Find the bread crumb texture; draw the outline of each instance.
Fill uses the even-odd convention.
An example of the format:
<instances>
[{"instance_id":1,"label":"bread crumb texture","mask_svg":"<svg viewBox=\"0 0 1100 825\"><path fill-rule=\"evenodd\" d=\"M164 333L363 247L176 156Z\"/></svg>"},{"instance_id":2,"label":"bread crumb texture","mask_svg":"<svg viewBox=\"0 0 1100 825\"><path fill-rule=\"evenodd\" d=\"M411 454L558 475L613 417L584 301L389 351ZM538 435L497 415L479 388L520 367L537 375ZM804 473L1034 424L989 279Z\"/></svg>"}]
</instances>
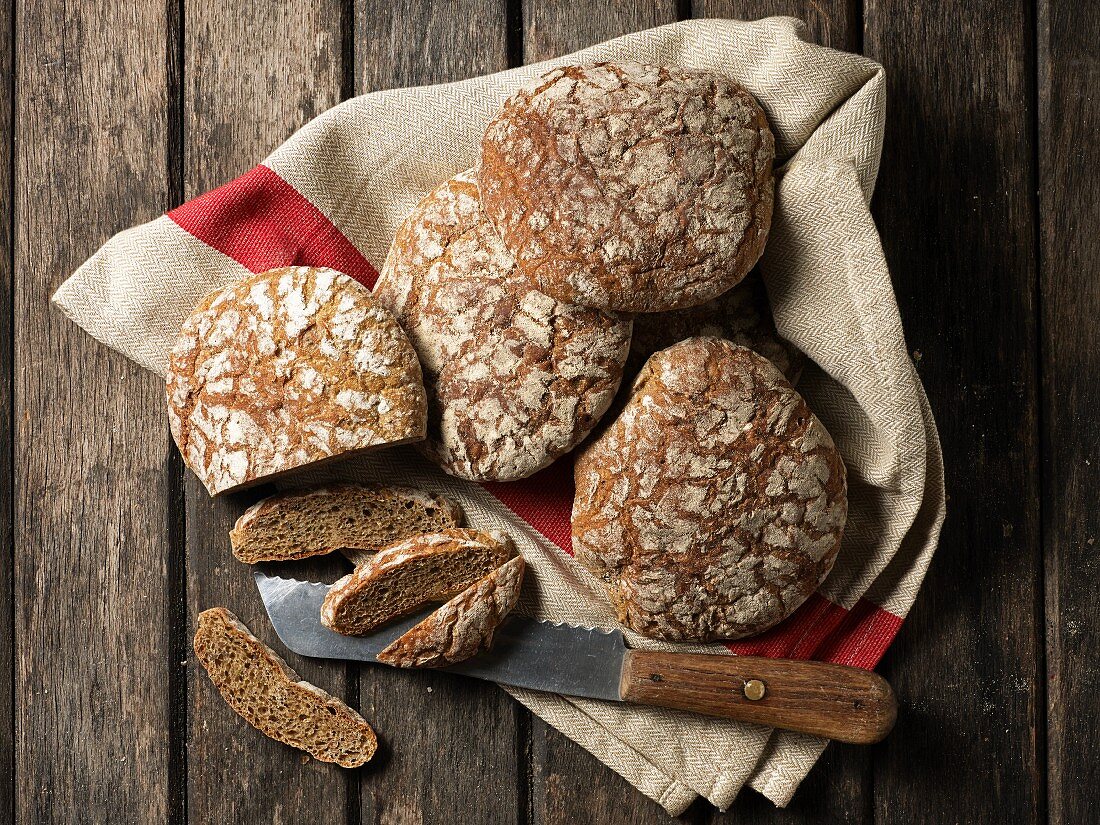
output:
<instances>
[{"instance_id":1,"label":"bread crumb texture","mask_svg":"<svg viewBox=\"0 0 1100 825\"><path fill-rule=\"evenodd\" d=\"M340 550L372 553L400 539L461 526L464 517L459 507L442 496L410 488L333 484L305 490L291 491L266 498L250 507L237 521L229 535L234 555L246 563L299 559Z\"/></svg>"},{"instance_id":2,"label":"bread crumb texture","mask_svg":"<svg viewBox=\"0 0 1100 825\"><path fill-rule=\"evenodd\" d=\"M470 529L451 529L394 543L332 585L322 605L321 621L324 626L346 635L362 635L435 602L446 602L502 565L515 554L514 545L508 537Z\"/></svg>"},{"instance_id":3,"label":"bread crumb texture","mask_svg":"<svg viewBox=\"0 0 1100 825\"><path fill-rule=\"evenodd\" d=\"M544 292L562 301L614 310L653 312L694 305L713 298L741 280L760 257L770 225L773 200L774 140L761 107L736 80L719 73L629 63L558 67L509 99L484 133L478 179L486 213L517 260L518 270Z\"/></svg>"},{"instance_id":4,"label":"bread crumb texture","mask_svg":"<svg viewBox=\"0 0 1100 825\"><path fill-rule=\"evenodd\" d=\"M602 580L623 624L644 635L665 640L707 641L738 638L764 631L792 613L829 573L838 551L847 512L845 467L831 437L798 394L770 362L746 348L715 338L693 338L657 353L645 365L620 416L581 454L575 468L576 495L572 517L575 557Z\"/></svg>"},{"instance_id":5,"label":"bread crumb texture","mask_svg":"<svg viewBox=\"0 0 1100 825\"><path fill-rule=\"evenodd\" d=\"M167 384L168 411L172 433L188 466L200 477L211 495L342 453L421 439L426 428L426 402L417 355L393 317L375 302L368 290L349 277L330 269L291 267L256 274L205 298L186 320L170 356Z\"/></svg>"},{"instance_id":6,"label":"bread crumb texture","mask_svg":"<svg viewBox=\"0 0 1100 825\"><path fill-rule=\"evenodd\" d=\"M517 603L520 594L525 566L522 556L518 555L462 592L386 647L376 658L380 662L399 667L442 667L463 661L491 647L494 633Z\"/></svg>"},{"instance_id":7,"label":"bread crumb texture","mask_svg":"<svg viewBox=\"0 0 1100 825\"><path fill-rule=\"evenodd\" d=\"M307 752L318 760L336 763L349 768L360 766L371 759L377 747L376 735L368 723L347 705L316 686L301 680L278 655L259 640L229 611L223 608L212 608L200 613L193 647L198 659L229 706L252 725L269 737Z\"/></svg>"},{"instance_id":8,"label":"bread crumb texture","mask_svg":"<svg viewBox=\"0 0 1100 825\"><path fill-rule=\"evenodd\" d=\"M506 481L529 476L573 448L589 433L611 402L620 383L629 348L631 325L629 317L563 303L538 291L514 272L514 262L481 209L475 175L467 171L441 185L421 202L399 229L375 290L377 301L393 312L409 336L424 368L429 407L428 438L418 447L450 474L467 479Z\"/></svg>"}]
</instances>

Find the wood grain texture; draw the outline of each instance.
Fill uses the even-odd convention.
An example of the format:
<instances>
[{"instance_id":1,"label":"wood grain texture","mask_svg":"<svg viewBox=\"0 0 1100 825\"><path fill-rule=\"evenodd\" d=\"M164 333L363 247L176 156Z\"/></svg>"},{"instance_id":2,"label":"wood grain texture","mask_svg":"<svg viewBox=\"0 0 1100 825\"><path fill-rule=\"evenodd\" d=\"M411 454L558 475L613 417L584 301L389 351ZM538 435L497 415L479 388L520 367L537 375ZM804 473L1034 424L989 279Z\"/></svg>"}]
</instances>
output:
<instances>
[{"instance_id":1,"label":"wood grain texture","mask_svg":"<svg viewBox=\"0 0 1100 825\"><path fill-rule=\"evenodd\" d=\"M938 552L917 601L888 658L886 672L903 703L896 730L877 753L875 800L877 822L1034 822L1043 820L1041 559L1039 548L1035 202L1033 61L1034 33L1029 9L1022 4L972 2L965 7L870 0L865 5L865 50L885 67L890 105L883 161L873 207L893 277L909 344L938 420L947 465L948 517Z\"/></svg>"},{"instance_id":2,"label":"wood grain texture","mask_svg":"<svg viewBox=\"0 0 1100 825\"><path fill-rule=\"evenodd\" d=\"M339 101L342 83L341 6L338 0L297 0L276 4L238 0L228 3L186 3L183 72L184 197L192 198L252 168L306 121ZM340 767L308 759L300 752L266 738L230 711L189 650L187 761L187 820L196 823L300 822L307 812L326 811L338 822L343 820L354 778ZM264 494L264 488L212 501L189 470L185 473L188 627L191 633L200 610L220 606L229 608L262 640L284 656L301 677L342 698L348 693L347 669L342 663L308 660L285 651L273 632L251 578L251 569L231 555L228 531L244 508ZM288 568L290 575L312 577L335 572L322 562Z\"/></svg>"},{"instance_id":3,"label":"wood grain texture","mask_svg":"<svg viewBox=\"0 0 1100 825\"><path fill-rule=\"evenodd\" d=\"M698 654L680 654L634 650L628 653L623 665L620 694L625 701L687 711L802 732L852 744L871 744L881 741L893 727L898 704L888 683L873 672L828 663L773 659L749 656L721 657Z\"/></svg>"},{"instance_id":4,"label":"wood grain texture","mask_svg":"<svg viewBox=\"0 0 1100 825\"><path fill-rule=\"evenodd\" d=\"M872 823L873 819L872 748L832 745L802 783L790 807L778 810L771 803L752 791L743 792L731 810L725 814L714 812L712 824L764 822L774 825L785 823L821 822ZM809 39L827 46L857 52L862 48L862 17L858 0L693 0L690 5L693 17L720 17L751 20L774 15L789 15L805 21Z\"/></svg>"},{"instance_id":5,"label":"wood grain texture","mask_svg":"<svg viewBox=\"0 0 1100 825\"><path fill-rule=\"evenodd\" d=\"M674 0L624 0L596 6L571 0L523 0L523 63L532 63L569 53L618 36L676 21L679 16L679 4Z\"/></svg>"},{"instance_id":6,"label":"wood grain texture","mask_svg":"<svg viewBox=\"0 0 1100 825\"><path fill-rule=\"evenodd\" d=\"M14 604L13 581L15 558L12 481L14 476L12 441L14 412L12 351L14 339L13 292L14 269L13 264L12 223L14 215L11 169L13 157L13 48L14 22L12 4L4 4L0 9L0 145L7 148L0 160L0 319L0 428L0 817L14 821L15 791L14 780Z\"/></svg>"},{"instance_id":7,"label":"wood grain texture","mask_svg":"<svg viewBox=\"0 0 1100 825\"><path fill-rule=\"evenodd\" d=\"M377 90L455 81L508 68L506 28L506 0L457 0L445 3L422 0L394 3L383 0L354 0L354 94L361 94Z\"/></svg>"},{"instance_id":8,"label":"wood grain texture","mask_svg":"<svg viewBox=\"0 0 1100 825\"><path fill-rule=\"evenodd\" d=\"M1100 309L1100 104L1097 93L1100 82L1100 7L1050 0L1039 4L1039 176L1043 399L1043 531L1046 566L1046 621L1049 814L1050 825L1064 825L1095 820L1100 810L1100 724L1096 697L1100 695L1100 671L1096 659L1100 644L1095 591L1100 572L1100 514L1094 504L1100 483L1100 353L1095 328Z\"/></svg>"},{"instance_id":9,"label":"wood grain texture","mask_svg":"<svg viewBox=\"0 0 1100 825\"><path fill-rule=\"evenodd\" d=\"M523 822L527 780L525 711L497 686L437 672L400 670L366 665L359 670L362 712L374 723L383 741L378 768L361 776L362 823L428 823L453 821L462 814L485 824ZM355 94L383 88L447 82L507 68L504 2L462 2L448 5L419 0L404 4L356 3Z\"/></svg>"},{"instance_id":10,"label":"wood grain texture","mask_svg":"<svg viewBox=\"0 0 1100 825\"><path fill-rule=\"evenodd\" d=\"M808 35L812 41L829 47L859 53L861 45L861 26L862 22L858 0L695 0L691 4L692 14L696 17L712 17L754 20L771 16L788 16L798 18L806 24Z\"/></svg>"},{"instance_id":11,"label":"wood grain texture","mask_svg":"<svg viewBox=\"0 0 1100 825\"><path fill-rule=\"evenodd\" d=\"M168 816L167 733L169 726L167 585L168 521L165 469L168 453L161 380L96 343L47 303L53 289L113 232L156 216L166 205L167 100L164 53L167 36L164 4L124 5L93 0L79 4L39 1L17 3L17 36L15 328L15 544L17 734L15 743L17 822L161 822Z\"/></svg>"}]
</instances>

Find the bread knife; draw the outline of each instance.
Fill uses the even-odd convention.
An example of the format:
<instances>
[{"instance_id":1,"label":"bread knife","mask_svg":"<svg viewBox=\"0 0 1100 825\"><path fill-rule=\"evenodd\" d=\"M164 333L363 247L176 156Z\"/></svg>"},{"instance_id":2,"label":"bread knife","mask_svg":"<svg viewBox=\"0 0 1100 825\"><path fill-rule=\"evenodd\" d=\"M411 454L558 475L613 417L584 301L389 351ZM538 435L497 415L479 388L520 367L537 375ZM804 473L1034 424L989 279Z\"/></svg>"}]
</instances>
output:
<instances>
[{"instance_id":1,"label":"bread knife","mask_svg":"<svg viewBox=\"0 0 1100 825\"><path fill-rule=\"evenodd\" d=\"M881 741L891 729L896 718L896 699L888 682L871 671L829 663L744 656L656 652L627 648L622 633L528 619L512 615L497 629L491 650L441 670L517 687L571 696L676 709L812 734L848 743L867 744ZM320 608L330 585L268 575L260 569L254 575L265 608L279 638L290 650L302 656L375 662L377 653L433 611L433 607L365 636L345 636L331 631L320 623Z\"/></svg>"}]
</instances>

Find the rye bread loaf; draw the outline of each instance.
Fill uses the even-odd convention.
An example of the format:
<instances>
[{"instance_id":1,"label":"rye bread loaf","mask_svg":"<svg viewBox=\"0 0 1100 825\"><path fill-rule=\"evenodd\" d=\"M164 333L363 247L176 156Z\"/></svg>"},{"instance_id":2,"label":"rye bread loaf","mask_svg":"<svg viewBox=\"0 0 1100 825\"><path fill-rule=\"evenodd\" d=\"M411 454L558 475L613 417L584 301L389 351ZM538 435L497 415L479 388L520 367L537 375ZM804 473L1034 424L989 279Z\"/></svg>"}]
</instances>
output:
<instances>
[{"instance_id":1,"label":"rye bread loaf","mask_svg":"<svg viewBox=\"0 0 1100 825\"><path fill-rule=\"evenodd\" d=\"M661 313L640 314L635 319L626 375L636 375L650 356L683 340L695 337L712 337L723 338L751 349L771 361L792 385L797 385L806 357L792 344L780 336L776 329L764 283L758 272L754 270L739 284L716 298L697 306Z\"/></svg>"},{"instance_id":2,"label":"rye bread loaf","mask_svg":"<svg viewBox=\"0 0 1100 825\"><path fill-rule=\"evenodd\" d=\"M772 363L746 348L715 338L694 338L653 355L635 381L630 399L620 416L583 451L575 466L576 495L572 517L575 557L602 580L623 624L644 635L667 640L707 641L738 638L764 631L793 612L829 573L838 550L847 510L845 468L830 435Z\"/></svg>"},{"instance_id":3,"label":"rye bread loaf","mask_svg":"<svg viewBox=\"0 0 1100 825\"><path fill-rule=\"evenodd\" d=\"M510 539L470 529L452 529L399 541L383 549L351 573L333 584L322 604L321 621L324 626L346 635L362 635L435 602L447 601L499 567L514 555L514 547Z\"/></svg>"},{"instance_id":4,"label":"rye bread loaf","mask_svg":"<svg viewBox=\"0 0 1100 825\"><path fill-rule=\"evenodd\" d=\"M376 751L377 743L374 731L360 715L342 702L316 686L301 680L279 656L255 637L231 612L223 608L212 608L200 613L194 641L196 656L225 700L234 711L267 736L307 752L317 759L350 768L357 767L369 761Z\"/></svg>"},{"instance_id":5,"label":"rye bread loaf","mask_svg":"<svg viewBox=\"0 0 1100 825\"><path fill-rule=\"evenodd\" d=\"M397 667L443 667L463 661L491 647L495 631L519 600L525 565L523 557L518 555L449 601L397 639L376 656L377 661Z\"/></svg>"},{"instance_id":6,"label":"rye bread loaf","mask_svg":"<svg viewBox=\"0 0 1100 825\"><path fill-rule=\"evenodd\" d=\"M561 303L538 291L514 271L513 260L481 210L476 181L471 171L448 180L422 200L398 230L373 295L396 316L410 338L423 366L429 406L428 436L417 447L450 474L472 480L509 481L529 476L570 450L586 436L610 404L621 380L630 342L631 319L602 311Z\"/></svg>"},{"instance_id":7,"label":"rye bread loaf","mask_svg":"<svg viewBox=\"0 0 1100 825\"><path fill-rule=\"evenodd\" d=\"M478 178L484 210L517 260L517 269L545 293L563 301L607 309L642 312L662 311L706 302L740 281L760 257L770 225L773 200L774 140L761 107L738 82L720 73L629 63L599 63L592 66L565 66L552 70L508 100L484 133Z\"/></svg>"},{"instance_id":8,"label":"rye bread loaf","mask_svg":"<svg viewBox=\"0 0 1100 825\"><path fill-rule=\"evenodd\" d=\"M291 469L339 455L422 439L426 428L426 401L416 353L392 316L375 302L367 289L345 275L329 269L290 267L253 275L206 297L185 321L170 357L166 387L170 428L185 461L212 495L270 478Z\"/></svg>"},{"instance_id":9,"label":"rye bread loaf","mask_svg":"<svg viewBox=\"0 0 1100 825\"><path fill-rule=\"evenodd\" d=\"M364 560L381 548L401 539L461 526L464 517L459 507L442 496L408 488L369 486L345 483L281 493L262 500L247 509L229 533L233 552L239 560L249 563L298 559L340 551L353 560Z\"/></svg>"}]
</instances>

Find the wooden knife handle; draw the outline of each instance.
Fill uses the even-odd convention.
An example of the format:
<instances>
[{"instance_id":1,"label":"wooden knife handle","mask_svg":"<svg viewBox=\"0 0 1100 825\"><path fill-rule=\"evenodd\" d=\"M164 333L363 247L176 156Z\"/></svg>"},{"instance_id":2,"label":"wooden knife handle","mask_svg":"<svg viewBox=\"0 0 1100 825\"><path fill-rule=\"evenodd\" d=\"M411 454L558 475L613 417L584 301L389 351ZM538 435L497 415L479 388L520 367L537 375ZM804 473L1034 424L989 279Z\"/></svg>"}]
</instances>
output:
<instances>
[{"instance_id":1,"label":"wooden knife handle","mask_svg":"<svg viewBox=\"0 0 1100 825\"><path fill-rule=\"evenodd\" d=\"M624 701L683 710L807 733L854 744L870 744L883 740L895 723L897 707L895 695L886 680L871 671L828 663L743 656L684 654L630 650L625 657L619 692Z\"/></svg>"}]
</instances>

